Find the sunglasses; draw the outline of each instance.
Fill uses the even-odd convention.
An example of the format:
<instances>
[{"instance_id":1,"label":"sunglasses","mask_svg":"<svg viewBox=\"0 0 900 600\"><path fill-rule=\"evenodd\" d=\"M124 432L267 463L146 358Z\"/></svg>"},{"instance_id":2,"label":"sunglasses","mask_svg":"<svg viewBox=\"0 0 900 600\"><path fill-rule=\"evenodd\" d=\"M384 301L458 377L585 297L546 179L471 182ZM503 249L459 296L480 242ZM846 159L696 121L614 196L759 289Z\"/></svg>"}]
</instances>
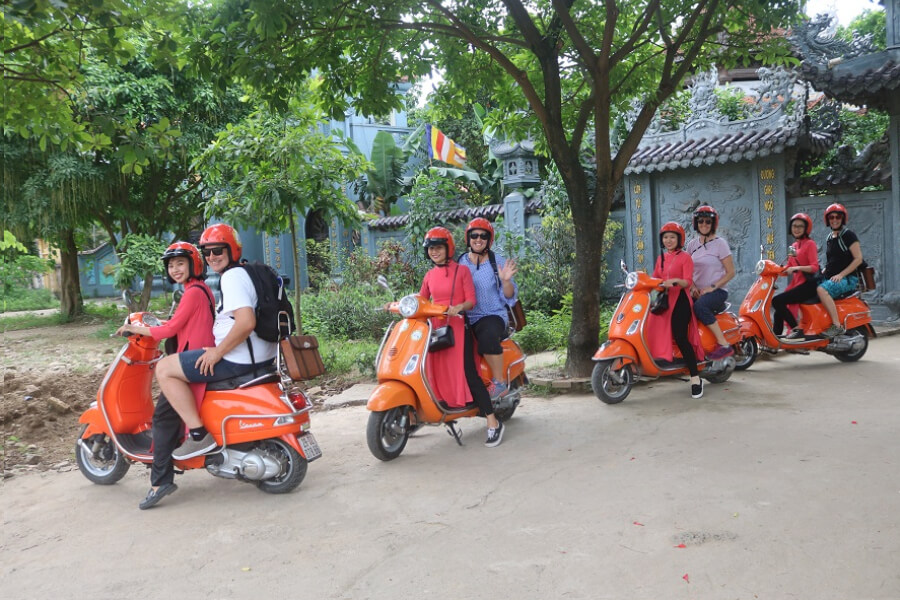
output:
<instances>
[{"instance_id":1,"label":"sunglasses","mask_svg":"<svg viewBox=\"0 0 900 600\"><path fill-rule=\"evenodd\" d=\"M828 215L828 219L831 220L843 220L843 216L839 213L835 213L833 214Z\"/></svg>"},{"instance_id":2,"label":"sunglasses","mask_svg":"<svg viewBox=\"0 0 900 600\"><path fill-rule=\"evenodd\" d=\"M482 233L474 232L469 234L470 239L490 240L490 234L488 233Z\"/></svg>"},{"instance_id":3,"label":"sunglasses","mask_svg":"<svg viewBox=\"0 0 900 600\"><path fill-rule=\"evenodd\" d=\"M201 251L204 257L215 256L219 256L223 254L228 247L224 247L206 248L202 249Z\"/></svg>"},{"instance_id":4,"label":"sunglasses","mask_svg":"<svg viewBox=\"0 0 900 600\"><path fill-rule=\"evenodd\" d=\"M708 218L700 218L697 220L698 224L708 225L712 225L713 224L713 220Z\"/></svg>"}]
</instances>

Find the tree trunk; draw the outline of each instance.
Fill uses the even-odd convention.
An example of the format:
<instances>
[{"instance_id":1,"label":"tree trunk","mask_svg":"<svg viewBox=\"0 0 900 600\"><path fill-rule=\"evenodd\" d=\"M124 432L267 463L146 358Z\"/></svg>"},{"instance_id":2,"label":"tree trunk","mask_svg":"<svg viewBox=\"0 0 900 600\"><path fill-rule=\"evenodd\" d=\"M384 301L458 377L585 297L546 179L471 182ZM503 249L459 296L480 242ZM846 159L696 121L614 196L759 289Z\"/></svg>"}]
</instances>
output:
<instances>
[{"instance_id":1,"label":"tree trunk","mask_svg":"<svg viewBox=\"0 0 900 600\"><path fill-rule=\"evenodd\" d=\"M293 263L294 303L295 319L296 328L298 335L302 333L302 327L301 302L302 292L300 284L300 275L299 252L296 228L296 222L294 214L292 210L289 218L290 228Z\"/></svg>"},{"instance_id":2,"label":"tree trunk","mask_svg":"<svg viewBox=\"0 0 900 600\"><path fill-rule=\"evenodd\" d=\"M69 321L84 313L84 307L80 284L77 250L73 230L69 229L64 231L61 237L60 258L61 267L60 278L60 312L62 320Z\"/></svg>"},{"instance_id":3,"label":"tree trunk","mask_svg":"<svg viewBox=\"0 0 900 600\"><path fill-rule=\"evenodd\" d=\"M586 183L582 178L575 177L572 181L565 181L571 202L575 233L576 258L573 267L573 288L572 321L569 334L566 367L567 373L572 377L590 377L593 367L592 358L598 346L600 327L600 292L603 239L608 213L597 201L599 192L591 202Z\"/></svg>"},{"instance_id":4,"label":"tree trunk","mask_svg":"<svg viewBox=\"0 0 900 600\"><path fill-rule=\"evenodd\" d=\"M139 300L136 306L129 308L134 312L142 312L147 310L151 297L154 278L154 274L151 270L145 273L143 288L140 295Z\"/></svg>"}]
</instances>

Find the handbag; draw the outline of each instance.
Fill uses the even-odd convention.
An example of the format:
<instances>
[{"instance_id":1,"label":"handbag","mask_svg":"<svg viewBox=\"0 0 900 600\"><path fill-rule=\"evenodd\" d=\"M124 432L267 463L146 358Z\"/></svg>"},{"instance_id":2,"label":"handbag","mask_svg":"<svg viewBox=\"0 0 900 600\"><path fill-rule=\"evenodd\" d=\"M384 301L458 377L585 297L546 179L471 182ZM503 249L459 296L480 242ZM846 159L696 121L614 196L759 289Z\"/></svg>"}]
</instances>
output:
<instances>
[{"instance_id":1,"label":"handbag","mask_svg":"<svg viewBox=\"0 0 900 600\"><path fill-rule=\"evenodd\" d=\"M455 343L454 331L449 323L448 317L448 324L437 328L433 328L429 342L429 351L439 351L453 347ZM459 268L458 263L453 276L454 278L448 303L452 304L456 280Z\"/></svg>"},{"instance_id":2,"label":"handbag","mask_svg":"<svg viewBox=\"0 0 900 600\"><path fill-rule=\"evenodd\" d=\"M450 348L454 346L455 342L454 332L450 324L434 329L433 328L429 343L429 351L438 351Z\"/></svg>"},{"instance_id":3,"label":"handbag","mask_svg":"<svg viewBox=\"0 0 900 600\"><path fill-rule=\"evenodd\" d=\"M291 379L295 381L302 381L309 380L324 374L326 370L320 354L318 342L316 336L300 335L294 335L282 339L279 343L283 358L283 362Z\"/></svg>"},{"instance_id":4,"label":"handbag","mask_svg":"<svg viewBox=\"0 0 900 600\"><path fill-rule=\"evenodd\" d=\"M652 314L659 315L664 313L669 309L668 292L666 291L655 291L656 295L650 303L650 311Z\"/></svg>"},{"instance_id":5,"label":"handbag","mask_svg":"<svg viewBox=\"0 0 900 600\"><path fill-rule=\"evenodd\" d=\"M858 270L859 278L863 285L864 291L869 292L874 291L876 288L874 267L869 266L864 263Z\"/></svg>"},{"instance_id":6,"label":"handbag","mask_svg":"<svg viewBox=\"0 0 900 600\"><path fill-rule=\"evenodd\" d=\"M515 331L518 332L522 330L525 326L527 324L524 309L519 299L517 299L516 303L511 307L507 305L507 310L510 323Z\"/></svg>"}]
</instances>

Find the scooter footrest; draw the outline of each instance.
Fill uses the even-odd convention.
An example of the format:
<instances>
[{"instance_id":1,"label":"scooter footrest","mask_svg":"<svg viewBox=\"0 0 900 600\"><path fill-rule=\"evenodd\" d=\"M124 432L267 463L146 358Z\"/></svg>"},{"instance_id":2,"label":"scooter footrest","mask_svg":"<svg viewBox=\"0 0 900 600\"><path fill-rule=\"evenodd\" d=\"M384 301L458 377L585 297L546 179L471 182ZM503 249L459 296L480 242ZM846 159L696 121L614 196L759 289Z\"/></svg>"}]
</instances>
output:
<instances>
[{"instance_id":1,"label":"scooter footrest","mask_svg":"<svg viewBox=\"0 0 900 600\"><path fill-rule=\"evenodd\" d=\"M438 400L437 403L442 411L450 413L455 413L468 411L476 407L476 403L471 402L461 407L450 407L446 402L442 400Z\"/></svg>"},{"instance_id":2,"label":"scooter footrest","mask_svg":"<svg viewBox=\"0 0 900 600\"><path fill-rule=\"evenodd\" d=\"M119 444L130 454L149 454L152 446L152 435L150 429L136 434L117 434L116 438Z\"/></svg>"}]
</instances>

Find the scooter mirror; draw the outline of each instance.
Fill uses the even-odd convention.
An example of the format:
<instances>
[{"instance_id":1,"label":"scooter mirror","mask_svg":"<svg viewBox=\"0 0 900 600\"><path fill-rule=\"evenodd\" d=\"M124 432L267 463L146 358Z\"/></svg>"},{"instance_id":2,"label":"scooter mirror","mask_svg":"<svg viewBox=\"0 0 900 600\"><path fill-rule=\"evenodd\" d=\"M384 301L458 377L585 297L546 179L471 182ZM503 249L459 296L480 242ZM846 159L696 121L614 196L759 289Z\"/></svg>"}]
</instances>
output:
<instances>
[{"instance_id":1,"label":"scooter mirror","mask_svg":"<svg viewBox=\"0 0 900 600\"><path fill-rule=\"evenodd\" d=\"M168 318L171 318L180 301L183 296L184 291L180 290L176 290L173 294L173 301L168 314Z\"/></svg>"},{"instance_id":2,"label":"scooter mirror","mask_svg":"<svg viewBox=\"0 0 900 600\"><path fill-rule=\"evenodd\" d=\"M764 259L765 258L765 254L764 245L761 244L760 247L760 260Z\"/></svg>"},{"instance_id":3,"label":"scooter mirror","mask_svg":"<svg viewBox=\"0 0 900 600\"><path fill-rule=\"evenodd\" d=\"M791 245L790 247L789 245L787 252L788 256L792 257L796 257L797 255L796 249L795 249L793 245Z\"/></svg>"},{"instance_id":4,"label":"scooter mirror","mask_svg":"<svg viewBox=\"0 0 900 600\"><path fill-rule=\"evenodd\" d=\"M376 279L377 283L381 286L385 288L391 295L393 298L393 293L385 276L383 275L378 275Z\"/></svg>"},{"instance_id":5,"label":"scooter mirror","mask_svg":"<svg viewBox=\"0 0 900 600\"><path fill-rule=\"evenodd\" d=\"M620 268L623 273L627 275L628 271L627 266L624 260L625 259L620 259Z\"/></svg>"}]
</instances>

